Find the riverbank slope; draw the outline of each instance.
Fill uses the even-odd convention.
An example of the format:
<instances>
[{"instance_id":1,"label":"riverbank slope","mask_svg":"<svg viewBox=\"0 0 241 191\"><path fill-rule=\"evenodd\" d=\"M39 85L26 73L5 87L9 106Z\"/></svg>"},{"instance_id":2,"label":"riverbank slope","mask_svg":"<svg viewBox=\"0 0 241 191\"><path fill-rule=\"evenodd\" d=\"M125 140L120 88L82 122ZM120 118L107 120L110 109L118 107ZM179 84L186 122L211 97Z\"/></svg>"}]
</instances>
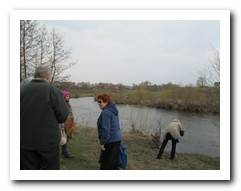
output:
<instances>
[{"instance_id":1,"label":"riverbank slope","mask_svg":"<svg viewBox=\"0 0 241 191\"><path fill-rule=\"evenodd\" d=\"M169 153L164 153L163 159L158 160L156 157L158 150L153 144L151 137L142 134L138 132L132 132L128 133L123 133L123 143L127 147L128 159L128 165L127 170L219 170L220 166L220 158L214 158L202 155L178 153L178 144L177 147L177 152L175 161L169 160ZM96 129L95 128L81 127L83 126L77 128L77 130L73 138L69 143L69 148L71 152L76 156L72 159L61 159L61 170L98 170L99 166L98 161L100 150Z\"/></svg>"},{"instance_id":2,"label":"riverbank slope","mask_svg":"<svg viewBox=\"0 0 241 191\"><path fill-rule=\"evenodd\" d=\"M71 93L71 98L88 97L95 97L99 94L106 93L111 95L115 103L120 104L138 105L171 110L177 110L190 112L207 113L211 113L220 114L220 90L219 86L209 87L205 87L181 86L173 84L167 84L159 86L155 85L149 86L143 86L143 85L128 87L123 85L105 84L99 84L91 85L85 84L85 86L77 87L79 86L68 84L63 84L56 84L61 89L68 89Z\"/></svg>"}]
</instances>

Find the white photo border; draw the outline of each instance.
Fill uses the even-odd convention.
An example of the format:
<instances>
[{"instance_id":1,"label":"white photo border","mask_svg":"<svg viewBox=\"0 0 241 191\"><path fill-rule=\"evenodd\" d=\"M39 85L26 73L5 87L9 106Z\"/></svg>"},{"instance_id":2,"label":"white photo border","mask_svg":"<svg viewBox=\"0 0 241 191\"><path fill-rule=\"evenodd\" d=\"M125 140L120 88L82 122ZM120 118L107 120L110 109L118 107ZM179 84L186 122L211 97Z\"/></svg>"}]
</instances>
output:
<instances>
[{"instance_id":1,"label":"white photo border","mask_svg":"<svg viewBox=\"0 0 241 191\"><path fill-rule=\"evenodd\" d=\"M10 179L13 180L230 180L230 92L230 10L18 10L10 12ZM20 62L20 20L216 20L220 21L220 104L220 170L127 170L111 171L89 170L30 170L28 171L20 170L20 82L19 74L20 70L19 64Z\"/></svg>"}]
</instances>

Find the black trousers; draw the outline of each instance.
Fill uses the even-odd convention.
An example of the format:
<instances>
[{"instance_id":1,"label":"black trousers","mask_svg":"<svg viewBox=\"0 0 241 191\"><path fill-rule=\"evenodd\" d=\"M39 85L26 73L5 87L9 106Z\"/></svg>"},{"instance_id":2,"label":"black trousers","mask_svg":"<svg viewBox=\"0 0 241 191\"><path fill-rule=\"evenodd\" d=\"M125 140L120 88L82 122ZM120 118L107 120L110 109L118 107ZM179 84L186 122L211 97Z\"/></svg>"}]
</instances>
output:
<instances>
[{"instance_id":1,"label":"black trousers","mask_svg":"<svg viewBox=\"0 0 241 191\"><path fill-rule=\"evenodd\" d=\"M176 139L174 139L170 133L167 133L165 138L162 144L158 154L157 158L160 158L161 157L168 142L170 139L172 142L172 147L170 157L170 159L174 159L175 157L176 147L176 143L179 141Z\"/></svg>"},{"instance_id":2,"label":"black trousers","mask_svg":"<svg viewBox=\"0 0 241 191\"><path fill-rule=\"evenodd\" d=\"M28 149L20 148L20 170L59 170L60 168L59 150L59 146L58 145L53 147L39 150L33 150Z\"/></svg>"},{"instance_id":3,"label":"black trousers","mask_svg":"<svg viewBox=\"0 0 241 191\"><path fill-rule=\"evenodd\" d=\"M118 170L119 168L119 160L120 144L120 140L119 142L115 142L107 144L104 145L105 149L104 151L101 151L100 161L100 170Z\"/></svg>"},{"instance_id":4,"label":"black trousers","mask_svg":"<svg viewBox=\"0 0 241 191\"><path fill-rule=\"evenodd\" d=\"M67 137L67 142L63 145L61 147L61 154L64 155L69 155L70 154L68 148L68 143L70 139L71 138Z\"/></svg>"}]
</instances>

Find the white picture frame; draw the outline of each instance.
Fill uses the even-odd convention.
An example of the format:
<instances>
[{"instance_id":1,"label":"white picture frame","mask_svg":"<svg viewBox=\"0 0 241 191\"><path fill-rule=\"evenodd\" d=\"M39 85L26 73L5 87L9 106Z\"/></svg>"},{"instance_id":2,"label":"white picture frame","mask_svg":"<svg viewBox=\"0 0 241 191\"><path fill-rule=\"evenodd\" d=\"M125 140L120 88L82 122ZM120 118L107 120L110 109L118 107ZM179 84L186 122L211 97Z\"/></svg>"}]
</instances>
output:
<instances>
[{"instance_id":1,"label":"white picture frame","mask_svg":"<svg viewBox=\"0 0 241 191\"><path fill-rule=\"evenodd\" d=\"M230 11L228 10L68 10L19 10L17 11L12 11L10 15L10 179L13 180L230 180ZM44 170L35 171L33 170L26 171L20 169L20 91L19 67L20 59L19 61L20 35L20 20L216 20L220 21L220 93L220 169L218 170L127 170L111 171L89 170Z\"/></svg>"}]
</instances>

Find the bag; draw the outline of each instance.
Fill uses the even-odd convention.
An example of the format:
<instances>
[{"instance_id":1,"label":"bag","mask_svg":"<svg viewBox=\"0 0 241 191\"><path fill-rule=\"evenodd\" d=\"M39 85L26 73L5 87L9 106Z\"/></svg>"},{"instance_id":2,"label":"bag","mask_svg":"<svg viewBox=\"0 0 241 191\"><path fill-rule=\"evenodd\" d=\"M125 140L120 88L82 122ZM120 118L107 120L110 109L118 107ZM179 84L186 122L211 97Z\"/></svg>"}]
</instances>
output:
<instances>
[{"instance_id":1,"label":"bag","mask_svg":"<svg viewBox=\"0 0 241 191\"><path fill-rule=\"evenodd\" d=\"M127 156L126 147L122 144L120 144L119 159L119 168L122 169L126 169L127 165Z\"/></svg>"},{"instance_id":2,"label":"bag","mask_svg":"<svg viewBox=\"0 0 241 191\"><path fill-rule=\"evenodd\" d=\"M65 132L65 129L61 127L60 128L59 126L61 135L60 144L59 142L60 146L61 146L65 145L67 142L67 136Z\"/></svg>"},{"instance_id":3,"label":"bag","mask_svg":"<svg viewBox=\"0 0 241 191\"><path fill-rule=\"evenodd\" d=\"M68 138L72 138L73 134L74 133L76 128L75 125L73 117L68 117L64 123L64 125L65 131L68 137Z\"/></svg>"}]
</instances>

